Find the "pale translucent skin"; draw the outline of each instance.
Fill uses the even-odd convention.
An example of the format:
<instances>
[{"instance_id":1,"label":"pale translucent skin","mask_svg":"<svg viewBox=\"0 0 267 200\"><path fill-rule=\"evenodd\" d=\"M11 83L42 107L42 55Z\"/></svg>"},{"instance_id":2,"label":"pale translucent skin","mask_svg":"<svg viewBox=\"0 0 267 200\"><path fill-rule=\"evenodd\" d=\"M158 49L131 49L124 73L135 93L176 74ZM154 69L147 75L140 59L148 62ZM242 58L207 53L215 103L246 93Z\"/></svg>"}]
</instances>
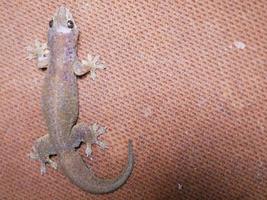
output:
<instances>
[{"instance_id":1,"label":"pale translucent skin","mask_svg":"<svg viewBox=\"0 0 267 200\"><path fill-rule=\"evenodd\" d=\"M60 167L65 175L75 184L82 189L91 193L99 194L111 192L117 189L126 182L133 169L134 161L132 146L132 142L129 140L128 151L128 164L120 176L114 179L103 179L96 177L90 168L86 166L78 152L74 149L79 146L81 142L87 143L86 153L88 157L91 153L91 144L98 144L102 149L106 147L105 143L97 139L98 136L105 133L105 129L97 124L89 125L82 123L76 124L78 116L78 95L76 77L98 68L103 69L104 65L98 62L98 57L92 57L88 56L88 60L80 63L77 57L76 51L76 47L78 36L78 29L69 10L62 5L53 16L53 25L49 28L48 35L48 45L41 45L36 43L36 52L32 51L32 54L36 56L38 61L39 68L48 68L44 82L42 93L42 109L45 120L48 127L48 134L38 139L33 146L33 150L29 156L33 159L40 160L41 164L41 174L45 173L45 164L50 164L53 168L57 168L57 163L49 159L49 155L58 155ZM73 28L68 27L68 20L73 21Z\"/></svg>"}]
</instances>

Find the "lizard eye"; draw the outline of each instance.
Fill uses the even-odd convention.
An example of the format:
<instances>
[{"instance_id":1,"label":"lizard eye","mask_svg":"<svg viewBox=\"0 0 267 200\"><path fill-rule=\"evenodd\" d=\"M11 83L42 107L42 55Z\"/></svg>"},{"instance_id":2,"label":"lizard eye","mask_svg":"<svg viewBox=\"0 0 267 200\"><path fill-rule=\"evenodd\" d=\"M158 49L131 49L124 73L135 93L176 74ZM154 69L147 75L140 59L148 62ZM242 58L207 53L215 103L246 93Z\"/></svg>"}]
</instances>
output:
<instances>
[{"instance_id":1,"label":"lizard eye","mask_svg":"<svg viewBox=\"0 0 267 200\"><path fill-rule=\"evenodd\" d=\"M52 28L53 24L53 20L50 20L49 23L49 27Z\"/></svg>"},{"instance_id":2,"label":"lizard eye","mask_svg":"<svg viewBox=\"0 0 267 200\"><path fill-rule=\"evenodd\" d=\"M72 20L68 20L67 23L68 28L73 28L74 26L74 24Z\"/></svg>"}]
</instances>

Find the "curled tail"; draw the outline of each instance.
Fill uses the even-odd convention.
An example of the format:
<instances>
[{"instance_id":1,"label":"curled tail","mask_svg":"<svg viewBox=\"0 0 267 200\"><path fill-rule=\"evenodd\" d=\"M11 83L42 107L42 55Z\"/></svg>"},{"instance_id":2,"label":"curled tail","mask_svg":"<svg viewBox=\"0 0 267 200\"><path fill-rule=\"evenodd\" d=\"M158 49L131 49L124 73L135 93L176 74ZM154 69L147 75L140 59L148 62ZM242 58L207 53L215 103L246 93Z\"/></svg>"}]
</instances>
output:
<instances>
[{"instance_id":1,"label":"curled tail","mask_svg":"<svg viewBox=\"0 0 267 200\"><path fill-rule=\"evenodd\" d=\"M123 171L117 178L111 179L102 179L95 176L91 169L88 168L82 159L78 152L73 151L69 152L62 153L60 156L60 162L64 173L71 181L73 183L82 189L88 192L96 194L100 194L112 192L116 190L126 182L132 171L134 163L134 158L133 151L132 142L133 141L129 140L128 149L128 164Z\"/></svg>"}]
</instances>

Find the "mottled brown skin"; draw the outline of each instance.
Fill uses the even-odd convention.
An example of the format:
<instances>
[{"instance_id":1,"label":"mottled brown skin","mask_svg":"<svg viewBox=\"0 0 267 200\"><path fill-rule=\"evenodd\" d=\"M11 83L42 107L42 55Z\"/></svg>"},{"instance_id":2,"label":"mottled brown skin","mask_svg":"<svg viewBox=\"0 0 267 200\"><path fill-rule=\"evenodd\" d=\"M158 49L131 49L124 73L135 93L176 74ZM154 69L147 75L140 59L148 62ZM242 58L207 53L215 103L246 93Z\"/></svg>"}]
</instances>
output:
<instances>
[{"instance_id":1,"label":"mottled brown skin","mask_svg":"<svg viewBox=\"0 0 267 200\"><path fill-rule=\"evenodd\" d=\"M45 164L49 163L56 169L56 164L49 159L49 155L55 154L59 156L59 165L63 172L75 185L88 192L98 194L111 192L117 189L126 182L132 171L134 161L131 141L129 141L129 149L128 164L120 176L113 180L103 179L96 177L90 168L86 166L78 152L74 148L79 146L82 141L88 144L98 144L97 136L103 133L102 127L98 127L98 131L93 131L92 126L82 123L76 124L78 116L78 106L77 75L82 75L90 71L90 66L85 66L80 63L77 57L76 51L76 47L78 36L78 30L76 26L69 10L62 6L58 10L53 18L53 22L50 23L50 27L48 33L48 46L49 54L45 55L42 61L48 63L48 68L42 91L42 109L47 126L49 134L44 136L36 141L31 156L34 159L40 160L42 165L41 172L45 173ZM73 22L73 27L68 22L69 19Z\"/></svg>"}]
</instances>

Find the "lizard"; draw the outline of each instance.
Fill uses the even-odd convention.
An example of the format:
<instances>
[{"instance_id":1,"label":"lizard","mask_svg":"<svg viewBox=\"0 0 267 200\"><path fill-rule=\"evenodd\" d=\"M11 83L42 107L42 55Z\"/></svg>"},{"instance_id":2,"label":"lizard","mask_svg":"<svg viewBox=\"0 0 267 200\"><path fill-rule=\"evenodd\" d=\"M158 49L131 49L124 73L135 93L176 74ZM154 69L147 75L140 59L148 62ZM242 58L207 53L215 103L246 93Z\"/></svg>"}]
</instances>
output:
<instances>
[{"instance_id":1,"label":"lizard","mask_svg":"<svg viewBox=\"0 0 267 200\"><path fill-rule=\"evenodd\" d=\"M37 39L34 47L28 47L29 59L36 59L38 68L47 69L42 90L41 101L41 106L45 121L48 128L48 134L36 140L29 155L31 159L40 161L41 165L41 174L45 173L47 164L56 169L60 168L64 175L68 177L70 181L83 190L95 194L100 194L113 192L125 183L131 174L134 164L134 158L132 140L128 141L128 161L127 165L118 177L111 179L101 178L94 174L93 170L85 164L77 149L82 143L86 143L86 148L85 152L87 156L91 156L92 152L91 146L94 144L98 145L103 149L107 148L105 142L99 140L98 137L106 132L106 128L96 123L89 125L85 123L77 123L78 115L78 100L77 77L78 77L90 72L91 79L95 79L96 75L95 71L98 69L104 69L105 65L100 62L99 56L94 56L88 55L86 60L79 61L77 54L77 43L79 32L77 26L69 9L64 6L60 6L57 10L49 23L48 34L48 43L41 44ZM51 155L58 155L58 161L51 160Z\"/></svg>"}]
</instances>

